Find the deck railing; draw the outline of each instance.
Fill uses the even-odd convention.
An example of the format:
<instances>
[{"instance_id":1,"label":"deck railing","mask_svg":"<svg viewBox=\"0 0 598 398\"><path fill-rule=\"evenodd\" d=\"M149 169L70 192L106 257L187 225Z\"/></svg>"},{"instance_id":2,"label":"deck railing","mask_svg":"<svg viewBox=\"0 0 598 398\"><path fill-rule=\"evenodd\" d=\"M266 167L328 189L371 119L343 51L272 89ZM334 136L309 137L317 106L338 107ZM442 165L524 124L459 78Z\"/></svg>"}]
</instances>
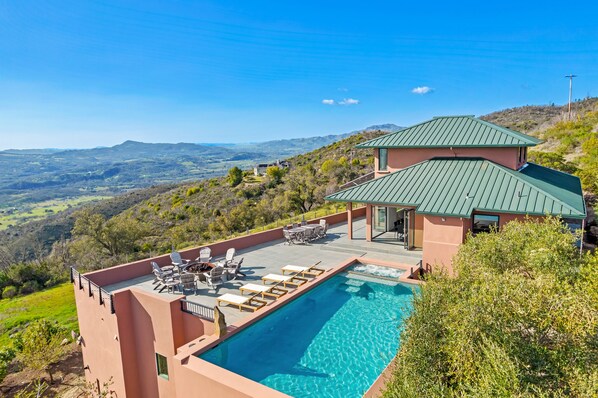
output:
<instances>
[{"instance_id":1,"label":"deck railing","mask_svg":"<svg viewBox=\"0 0 598 398\"><path fill-rule=\"evenodd\" d=\"M214 317L214 309L185 299L181 299L181 311L189 313L198 317L209 321L214 322L215 318Z\"/></svg>"},{"instance_id":2,"label":"deck railing","mask_svg":"<svg viewBox=\"0 0 598 398\"><path fill-rule=\"evenodd\" d=\"M340 190L346 189L351 187L356 186L368 181L373 180L375 176L375 172L369 172L371 173L366 174L346 183L340 186L339 189Z\"/></svg>"},{"instance_id":3,"label":"deck railing","mask_svg":"<svg viewBox=\"0 0 598 398\"><path fill-rule=\"evenodd\" d=\"M89 297L97 297L100 305L104 305L107 301L112 314L115 314L115 309L112 294L102 288L84 276L79 273L74 267L70 267L70 277L71 283L77 282L78 290L83 290L87 289Z\"/></svg>"}]
</instances>

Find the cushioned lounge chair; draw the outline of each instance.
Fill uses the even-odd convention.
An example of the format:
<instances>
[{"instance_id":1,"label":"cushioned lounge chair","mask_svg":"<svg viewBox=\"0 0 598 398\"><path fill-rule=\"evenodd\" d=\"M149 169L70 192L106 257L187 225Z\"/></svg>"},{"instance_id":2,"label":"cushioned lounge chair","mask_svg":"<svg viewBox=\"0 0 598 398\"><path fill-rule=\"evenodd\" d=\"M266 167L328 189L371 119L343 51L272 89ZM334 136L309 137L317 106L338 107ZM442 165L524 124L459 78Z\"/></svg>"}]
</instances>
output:
<instances>
[{"instance_id":1,"label":"cushioned lounge chair","mask_svg":"<svg viewBox=\"0 0 598 398\"><path fill-rule=\"evenodd\" d=\"M222 303L238 307L239 310L246 309L253 311L255 311L261 308L267 304L267 302L258 299L254 296L241 296L229 293L219 296L217 299L218 306L222 304Z\"/></svg>"},{"instance_id":2,"label":"cushioned lounge chair","mask_svg":"<svg viewBox=\"0 0 598 398\"><path fill-rule=\"evenodd\" d=\"M319 262L309 267L293 265L287 265L281 268L283 274L290 273L303 276L319 276L326 271L315 267L321 263Z\"/></svg>"},{"instance_id":3,"label":"cushioned lounge chair","mask_svg":"<svg viewBox=\"0 0 598 398\"><path fill-rule=\"evenodd\" d=\"M271 297L275 299L284 295L289 292L284 289L280 288L276 286L261 285L257 284L249 283L244 285L239 288L239 289L243 295L246 292L261 295L263 299L267 296Z\"/></svg>"},{"instance_id":4,"label":"cushioned lounge chair","mask_svg":"<svg viewBox=\"0 0 598 398\"><path fill-rule=\"evenodd\" d=\"M270 282L274 283L281 284L286 288L288 284L292 287L297 287L307 282L307 279L295 276L290 276L275 274L268 274L262 277L263 283Z\"/></svg>"}]
</instances>

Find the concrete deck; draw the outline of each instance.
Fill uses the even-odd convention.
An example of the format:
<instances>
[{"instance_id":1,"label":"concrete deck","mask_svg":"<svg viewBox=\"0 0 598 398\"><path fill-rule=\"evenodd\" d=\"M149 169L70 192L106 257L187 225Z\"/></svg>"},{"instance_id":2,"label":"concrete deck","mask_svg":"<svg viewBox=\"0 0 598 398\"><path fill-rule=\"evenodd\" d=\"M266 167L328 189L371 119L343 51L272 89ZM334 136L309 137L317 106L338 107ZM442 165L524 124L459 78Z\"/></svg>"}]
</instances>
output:
<instances>
[{"instance_id":1,"label":"concrete deck","mask_svg":"<svg viewBox=\"0 0 598 398\"><path fill-rule=\"evenodd\" d=\"M320 261L319 268L329 269L352 257L364 257L415 266L421 258L421 252L408 251L391 239L385 239L380 242L365 242L365 217L354 221L354 240L347 239L347 223L341 223L330 227L326 238L304 245L288 245L282 240L272 242L236 252L236 259L245 258L241 270L247 275L245 278L229 281L215 291L200 282L195 295L189 293L186 299L213 308L216 304L216 297L226 293L240 294L239 287L244 284L252 282L262 284L261 277L269 273L281 274L281 267L288 264L307 266ZM159 293L154 289L153 280L153 275L147 275L103 287L106 291L111 292L126 288L135 287L161 295L173 295L166 291ZM252 313L245 311L240 311L234 307L220 306L229 325L242 319Z\"/></svg>"}]
</instances>

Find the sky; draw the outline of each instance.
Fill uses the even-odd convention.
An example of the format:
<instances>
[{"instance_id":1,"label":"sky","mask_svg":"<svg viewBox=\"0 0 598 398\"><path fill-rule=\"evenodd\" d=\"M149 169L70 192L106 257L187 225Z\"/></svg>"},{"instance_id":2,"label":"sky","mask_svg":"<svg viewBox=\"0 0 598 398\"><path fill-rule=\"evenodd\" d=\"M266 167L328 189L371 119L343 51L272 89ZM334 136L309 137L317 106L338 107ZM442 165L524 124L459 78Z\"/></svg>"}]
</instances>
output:
<instances>
[{"instance_id":1,"label":"sky","mask_svg":"<svg viewBox=\"0 0 598 398\"><path fill-rule=\"evenodd\" d=\"M501 109L532 104L567 103L569 74L574 73L573 97L598 96L598 2L582 1L572 6L543 1L459 2L368 1L153 1L45 1L15 0L0 2L0 148L77 148L114 145L129 139L148 142L249 142L344 133L382 122L408 126L438 115L485 114Z\"/></svg>"}]
</instances>

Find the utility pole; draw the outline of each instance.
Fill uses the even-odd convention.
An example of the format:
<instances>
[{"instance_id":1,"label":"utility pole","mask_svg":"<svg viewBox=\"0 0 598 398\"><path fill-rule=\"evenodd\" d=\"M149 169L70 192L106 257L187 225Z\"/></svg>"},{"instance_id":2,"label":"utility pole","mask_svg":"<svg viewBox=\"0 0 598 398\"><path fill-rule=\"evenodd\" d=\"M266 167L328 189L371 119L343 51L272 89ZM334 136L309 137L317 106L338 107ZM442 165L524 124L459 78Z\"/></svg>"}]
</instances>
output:
<instances>
[{"instance_id":1,"label":"utility pole","mask_svg":"<svg viewBox=\"0 0 598 398\"><path fill-rule=\"evenodd\" d=\"M577 75L572 74L564 76L567 78L569 78L570 82L569 83L569 92L568 111L568 115L570 121L571 119L571 111L572 91L572 82L573 78L577 77Z\"/></svg>"}]
</instances>

